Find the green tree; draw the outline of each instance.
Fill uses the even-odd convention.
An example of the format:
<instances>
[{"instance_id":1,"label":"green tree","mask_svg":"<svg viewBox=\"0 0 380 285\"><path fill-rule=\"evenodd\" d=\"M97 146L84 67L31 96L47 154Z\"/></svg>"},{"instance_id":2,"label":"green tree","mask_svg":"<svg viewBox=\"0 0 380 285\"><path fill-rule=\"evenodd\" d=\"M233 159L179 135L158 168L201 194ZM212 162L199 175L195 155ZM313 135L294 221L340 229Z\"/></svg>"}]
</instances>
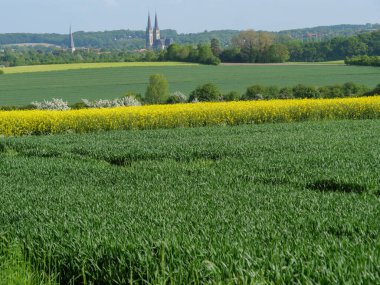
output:
<instances>
[{"instance_id":1,"label":"green tree","mask_svg":"<svg viewBox=\"0 0 380 285\"><path fill-rule=\"evenodd\" d=\"M216 101L220 101L221 97L221 93L216 85L212 83L209 83L202 86L200 86L190 93L189 102L200 101L198 102Z\"/></svg>"},{"instance_id":2,"label":"green tree","mask_svg":"<svg viewBox=\"0 0 380 285\"><path fill-rule=\"evenodd\" d=\"M252 63L257 62L261 62L265 61L265 54L273 42L273 36L266 32L257 32L253 30L246 30L248 31L243 31L239 33L239 35L233 38L232 41L233 46L240 48L243 61Z\"/></svg>"},{"instance_id":3,"label":"green tree","mask_svg":"<svg viewBox=\"0 0 380 285\"><path fill-rule=\"evenodd\" d=\"M198 59L199 63L205 64L209 64L218 65L220 62L219 58L215 57L212 52L210 45L200 44L198 46Z\"/></svg>"},{"instance_id":4,"label":"green tree","mask_svg":"<svg viewBox=\"0 0 380 285\"><path fill-rule=\"evenodd\" d=\"M150 104L157 104L166 102L168 98L169 94L169 85L167 80L164 75L160 74L155 74L150 76L149 83L145 95L145 102L149 103Z\"/></svg>"},{"instance_id":5,"label":"green tree","mask_svg":"<svg viewBox=\"0 0 380 285\"><path fill-rule=\"evenodd\" d=\"M300 84L299 84L293 88L293 96L296 98L318 98L320 97L320 93L319 92L315 87L311 86L307 86Z\"/></svg>"},{"instance_id":6,"label":"green tree","mask_svg":"<svg viewBox=\"0 0 380 285\"><path fill-rule=\"evenodd\" d=\"M237 92L236 91L232 91L228 93L223 95L223 100L226 101L239 101L241 99L241 95Z\"/></svg>"},{"instance_id":7,"label":"green tree","mask_svg":"<svg viewBox=\"0 0 380 285\"><path fill-rule=\"evenodd\" d=\"M222 52L221 45L220 46L220 41L218 39L214 38L211 41L211 48L212 52L215 57L219 57Z\"/></svg>"},{"instance_id":8,"label":"green tree","mask_svg":"<svg viewBox=\"0 0 380 285\"><path fill-rule=\"evenodd\" d=\"M233 48L229 48L222 50L224 51L220 54L220 58L222 62L228 62L235 63L240 62L242 61L241 57L241 53L240 48L236 47L231 47Z\"/></svg>"},{"instance_id":9,"label":"green tree","mask_svg":"<svg viewBox=\"0 0 380 285\"><path fill-rule=\"evenodd\" d=\"M267 92L267 88L264 86L258 85L254 85L249 87L248 87L245 94L243 95L242 99L245 100L259 100L263 99L266 96Z\"/></svg>"},{"instance_id":10,"label":"green tree","mask_svg":"<svg viewBox=\"0 0 380 285\"><path fill-rule=\"evenodd\" d=\"M173 44L169 46L166 52L166 57L165 55L166 60L173 61L186 61L189 59L190 49L188 46L182 46L178 44Z\"/></svg>"},{"instance_id":11,"label":"green tree","mask_svg":"<svg viewBox=\"0 0 380 285\"><path fill-rule=\"evenodd\" d=\"M269 47L267 54L267 62L276 63L282 63L288 61L290 57L289 56L289 52L287 47L283 44L274 44Z\"/></svg>"}]
</instances>

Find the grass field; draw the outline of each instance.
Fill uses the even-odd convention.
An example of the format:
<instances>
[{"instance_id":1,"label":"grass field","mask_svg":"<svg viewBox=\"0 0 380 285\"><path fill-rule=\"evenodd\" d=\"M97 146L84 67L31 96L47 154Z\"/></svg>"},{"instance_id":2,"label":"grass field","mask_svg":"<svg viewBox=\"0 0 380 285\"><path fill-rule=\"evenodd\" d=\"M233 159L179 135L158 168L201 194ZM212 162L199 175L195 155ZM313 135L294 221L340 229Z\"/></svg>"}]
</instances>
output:
<instances>
[{"instance_id":1,"label":"grass field","mask_svg":"<svg viewBox=\"0 0 380 285\"><path fill-rule=\"evenodd\" d=\"M18 244L35 268L53 266L64 284L74 278L78 285L84 278L97 284L127 284L133 280L137 284L376 284L380 278L380 147L380 120L363 120L356 121L317 122L164 130L110 132L80 135L76 134L7 138L0 139L0 242ZM7 275L7 271L0 271L0 278Z\"/></svg>"},{"instance_id":2,"label":"grass field","mask_svg":"<svg viewBox=\"0 0 380 285\"><path fill-rule=\"evenodd\" d=\"M255 84L287 86L293 86L300 83L309 85L320 86L338 83L342 84L349 81L364 84L372 88L379 84L380 69L371 67L361 67L338 65L299 65L277 66L216 66L187 65L183 66L142 66L116 67L43 72L5 74L0 76L0 105L26 105L33 101L40 101L53 98L62 98L72 103L79 102L82 98L91 99L103 99L119 97L129 91L138 92L144 94L148 81L149 76L156 73L161 73L166 76L170 84L170 92L181 91L188 94L200 84L212 82L218 85L223 92L236 91L243 93L248 86Z\"/></svg>"},{"instance_id":3,"label":"grass field","mask_svg":"<svg viewBox=\"0 0 380 285\"><path fill-rule=\"evenodd\" d=\"M115 68L122 67L162 67L185 66L196 66L197 64L184 63L176 62L115 62L107 62L103 63L89 63L67 64L41 65L29 66L22 66L6 68L3 69L6 74L30 73L39 72L61 71L83 69Z\"/></svg>"}]
</instances>

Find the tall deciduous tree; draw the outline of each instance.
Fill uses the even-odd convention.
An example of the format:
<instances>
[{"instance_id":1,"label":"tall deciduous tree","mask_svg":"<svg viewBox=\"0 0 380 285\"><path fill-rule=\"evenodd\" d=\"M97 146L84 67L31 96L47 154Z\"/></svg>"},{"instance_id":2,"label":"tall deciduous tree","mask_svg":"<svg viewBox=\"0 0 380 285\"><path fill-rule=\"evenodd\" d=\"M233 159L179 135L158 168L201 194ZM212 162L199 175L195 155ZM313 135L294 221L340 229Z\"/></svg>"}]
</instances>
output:
<instances>
[{"instance_id":1,"label":"tall deciduous tree","mask_svg":"<svg viewBox=\"0 0 380 285\"><path fill-rule=\"evenodd\" d=\"M264 32L257 32L253 30L246 30L248 31L243 31L239 33L239 35L232 39L233 46L240 48L241 52L241 56L244 61L254 63L252 62L262 61L265 53L273 43L273 37L270 33Z\"/></svg>"},{"instance_id":2,"label":"tall deciduous tree","mask_svg":"<svg viewBox=\"0 0 380 285\"><path fill-rule=\"evenodd\" d=\"M145 95L145 101L150 104L154 104L163 103L167 101L169 94L169 85L167 80L165 76L161 74L155 74L150 76L149 83Z\"/></svg>"}]
</instances>

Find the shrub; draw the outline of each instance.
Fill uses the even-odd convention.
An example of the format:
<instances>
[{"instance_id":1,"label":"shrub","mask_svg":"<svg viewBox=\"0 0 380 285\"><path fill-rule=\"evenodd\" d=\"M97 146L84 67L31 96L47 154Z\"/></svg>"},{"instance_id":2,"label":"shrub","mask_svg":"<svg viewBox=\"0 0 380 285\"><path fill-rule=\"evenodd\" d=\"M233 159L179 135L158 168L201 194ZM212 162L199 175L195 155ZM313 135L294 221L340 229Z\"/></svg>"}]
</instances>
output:
<instances>
[{"instance_id":1,"label":"shrub","mask_svg":"<svg viewBox=\"0 0 380 285\"><path fill-rule=\"evenodd\" d=\"M343 90L344 96L359 96L369 92L369 88L367 86L361 85L356 84L352 82L348 82L344 84L342 88Z\"/></svg>"},{"instance_id":2,"label":"shrub","mask_svg":"<svg viewBox=\"0 0 380 285\"><path fill-rule=\"evenodd\" d=\"M31 104L35 109L42 110L58 110L62 111L64 110L68 110L71 108L68 106L68 102L63 101L62 99L58 99L54 98L50 101L45 100L42 102L32 102Z\"/></svg>"},{"instance_id":3,"label":"shrub","mask_svg":"<svg viewBox=\"0 0 380 285\"><path fill-rule=\"evenodd\" d=\"M142 97L143 96L139 93L133 92L129 92L125 93L122 97L122 98L125 97L131 97L135 98L140 101L141 101Z\"/></svg>"},{"instance_id":4,"label":"shrub","mask_svg":"<svg viewBox=\"0 0 380 285\"><path fill-rule=\"evenodd\" d=\"M177 91L169 95L169 97L167 101L168 104L184 103L188 101L188 99L186 95L179 91Z\"/></svg>"},{"instance_id":5,"label":"shrub","mask_svg":"<svg viewBox=\"0 0 380 285\"><path fill-rule=\"evenodd\" d=\"M124 97L115 99L107 100L102 99L93 101L90 101L86 99L82 99L82 101L87 108L109 108L127 106L141 106L141 104L136 98L129 96L128 97Z\"/></svg>"},{"instance_id":6,"label":"shrub","mask_svg":"<svg viewBox=\"0 0 380 285\"><path fill-rule=\"evenodd\" d=\"M320 97L325 98L339 98L344 97L344 91L342 86L340 85L334 85L332 86L328 86L320 87L318 90Z\"/></svg>"},{"instance_id":7,"label":"shrub","mask_svg":"<svg viewBox=\"0 0 380 285\"><path fill-rule=\"evenodd\" d=\"M70 106L71 109L84 109L88 108L86 104L82 101L83 102L78 102L71 105Z\"/></svg>"},{"instance_id":8,"label":"shrub","mask_svg":"<svg viewBox=\"0 0 380 285\"><path fill-rule=\"evenodd\" d=\"M318 91L315 87L311 86L307 86L300 84L293 88L293 96L296 98L319 98L320 96L319 92Z\"/></svg>"},{"instance_id":9,"label":"shrub","mask_svg":"<svg viewBox=\"0 0 380 285\"><path fill-rule=\"evenodd\" d=\"M279 88L276 86L271 86L267 87L264 93L265 98L267 99L271 99L278 98L279 96Z\"/></svg>"},{"instance_id":10,"label":"shrub","mask_svg":"<svg viewBox=\"0 0 380 285\"><path fill-rule=\"evenodd\" d=\"M266 87L259 85L255 85L248 87L245 94L243 95L242 99L245 100L262 100L267 92Z\"/></svg>"},{"instance_id":11,"label":"shrub","mask_svg":"<svg viewBox=\"0 0 380 285\"><path fill-rule=\"evenodd\" d=\"M200 86L190 93L189 102L199 101L200 102L216 101L220 101L221 99L221 94L218 88L215 84L211 83L207 83L206 85Z\"/></svg>"},{"instance_id":12,"label":"shrub","mask_svg":"<svg viewBox=\"0 0 380 285\"><path fill-rule=\"evenodd\" d=\"M5 111L18 110L19 108L15 106L0 106L0 111Z\"/></svg>"},{"instance_id":13,"label":"shrub","mask_svg":"<svg viewBox=\"0 0 380 285\"><path fill-rule=\"evenodd\" d=\"M232 91L224 95L223 96L223 100L226 101L239 101L241 99L241 95L237 92L236 91Z\"/></svg>"},{"instance_id":14,"label":"shrub","mask_svg":"<svg viewBox=\"0 0 380 285\"><path fill-rule=\"evenodd\" d=\"M285 87L281 89L280 89L278 97L280 99L290 99L294 98L293 93L293 89L289 87Z\"/></svg>"},{"instance_id":15,"label":"shrub","mask_svg":"<svg viewBox=\"0 0 380 285\"><path fill-rule=\"evenodd\" d=\"M4 72L1 68L0 71L0 75L4 74Z\"/></svg>"},{"instance_id":16,"label":"shrub","mask_svg":"<svg viewBox=\"0 0 380 285\"><path fill-rule=\"evenodd\" d=\"M169 92L169 85L167 80L164 75L160 74L150 75L149 83L145 95L145 100L147 103L154 104L163 103L167 101L168 100Z\"/></svg>"},{"instance_id":17,"label":"shrub","mask_svg":"<svg viewBox=\"0 0 380 285\"><path fill-rule=\"evenodd\" d=\"M380 95L380 84L378 84L374 89L366 93L365 95Z\"/></svg>"}]
</instances>

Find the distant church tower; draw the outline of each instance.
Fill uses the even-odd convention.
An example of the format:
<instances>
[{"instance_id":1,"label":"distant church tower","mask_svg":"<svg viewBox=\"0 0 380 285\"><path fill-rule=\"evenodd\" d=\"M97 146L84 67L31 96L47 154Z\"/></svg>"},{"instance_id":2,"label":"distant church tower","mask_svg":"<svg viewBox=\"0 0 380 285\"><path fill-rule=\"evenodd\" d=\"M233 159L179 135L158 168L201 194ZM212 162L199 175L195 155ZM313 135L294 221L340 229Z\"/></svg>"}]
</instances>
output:
<instances>
[{"instance_id":1,"label":"distant church tower","mask_svg":"<svg viewBox=\"0 0 380 285\"><path fill-rule=\"evenodd\" d=\"M153 49L157 51L166 49L167 48L173 43L173 39L169 38L163 39L161 39L160 30L158 23L158 20L157 13L155 13L155 19L154 28L152 28L151 21L150 12L148 15L148 23L146 31L146 49Z\"/></svg>"},{"instance_id":2,"label":"distant church tower","mask_svg":"<svg viewBox=\"0 0 380 285\"><path fill-rule=\"evenodd\" d=\"M148 49L152 49L153 47L154 41L153 30L152 28L150 14L148 16L148 23L146 31L146 48Z\"/></svg>"},{"instance_id":3,"label":"distant church tower","mask_svg":"<svg viewBox=\"0 0 380 285\"><path fill-rule=\"evenodd\" d=\"M161 37L160 39L160 30L158 25L158 21L157 12L155 15L155 23L153 32L154 38L155 43L157 40L157 42L160 41Z\"/></svg>"},{"instance_id":4,"label":"distant church tower","mask_svg":"<svg viewBox=\"0 0 380 285\"><path fill-rule=\"evenodd\" d=\"M74 39L72 32L71 27L70 25L70 33L69 31L70 35L70 40L69 38L70 42L69 49L70 49L72 53L74 53L76 49L75 50Z\"/></svg>"}]
</instances>

